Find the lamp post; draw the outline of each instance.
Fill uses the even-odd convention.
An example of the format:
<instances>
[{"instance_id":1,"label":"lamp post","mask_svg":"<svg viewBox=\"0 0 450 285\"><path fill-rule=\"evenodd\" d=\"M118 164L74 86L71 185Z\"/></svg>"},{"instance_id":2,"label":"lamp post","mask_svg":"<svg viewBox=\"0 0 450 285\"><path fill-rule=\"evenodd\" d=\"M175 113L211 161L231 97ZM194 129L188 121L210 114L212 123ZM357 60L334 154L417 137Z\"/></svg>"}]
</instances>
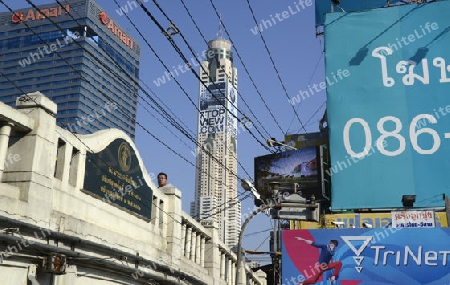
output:
<instances>
[{"instance_id":1,"label":"lamp post","mask_svg":"<svg viewBox=\"0 0 450 285\"><path fill-rule=\"evenodd\" d=\"M241 261L241 255L242 239L245 228L250 220L256 215L261 212L270 208L276 207L280 207L280 203L273 203L275 204L263 205L256 210L252 212L252 213L244 222L241 228L241 229L238 240L237 253L236 270L235 281L235 285L244 284L240 281L242 281L239 277L240 273Z\"/></svg>"},{"instance_id":2,"label":"lamp post","mask_svg":"<svg viewBox=\"0 0 450 285\"><path fill-rule=\"evenodd\" d=\"M279 225L277 217L276 219L277 213L274 213L273 219L274 223L273 234L273 251L276 255L272 258L273 266L273 276L274 284L278 284L277 271L278 266L275 265L278 261L276 254L278 252L279 234ZM276 182L270 182L269 185L270 192L272 193L272 198L278 203L280 202L279 195L279 187L280 183L275 181Z\"/></svg>"}]
</instances>

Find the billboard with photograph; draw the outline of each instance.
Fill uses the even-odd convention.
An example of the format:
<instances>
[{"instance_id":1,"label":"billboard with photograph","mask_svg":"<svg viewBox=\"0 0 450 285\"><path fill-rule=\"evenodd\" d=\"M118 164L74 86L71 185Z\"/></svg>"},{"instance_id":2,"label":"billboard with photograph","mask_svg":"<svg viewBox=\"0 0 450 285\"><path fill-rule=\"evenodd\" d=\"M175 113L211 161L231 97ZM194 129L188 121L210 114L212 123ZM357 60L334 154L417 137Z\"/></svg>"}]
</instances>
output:
<instances>
[{"instance_id":1,"label":"billboard with photograph","mask_svg":"<svg viewBox=\"0 0 450 285\"><path fill-rule=\"evenodd\" d=\"M415 229L405 228L382 228L380 229L323 229L301 230L283 230L282 235L282 285L297 285L299 281L307 284L326 285L330 284L339 285L383 285L387 284L398 285L412 284L427 285L450 284L450 272L448 268L450 261L450 229L446 228ZM334 278L334 283L329 282Z\"/></svg>"},{"instance_id":2,"label":"billboard with photograph","mask_svg":"<svg viewBox=\"0 0 450 285\"><path fill-rule=\"evenodd\" d=\"M269 189L270 182L280 182L280 192L293 194L295 191L303 197L308 199L314 194L317 200L321 197L320 178L320 173L318 157L318 150L316 146L312 146L305 148L281 152L258 157L255 157L254 163L255 175L255 186L259 193L266 198L270 198L272 194Z\"/></svg>"},{"instance_id":3,"label":"billboard with photograph","mask_svg":"<svg viewBox=\"0 0 450 285\"><path fill-rule=\"evenodd\" d=\"M331 165L329 171L332 183L332 210L375 208L402 208L402 195L416 195L415 207L444 207L443 193L449 195L450 181L447 176L450 165L450 113L450 75L448 62L450 62L450 35L449 31L450 21L447 12L450 8L450 1L438 1L434 3L405 5L352 13L331 13L326 15L325 30L325 60L327 79L327 112L330 140ZM350 75L341 81L344 71Z\"/></svg>"}]
</instances>

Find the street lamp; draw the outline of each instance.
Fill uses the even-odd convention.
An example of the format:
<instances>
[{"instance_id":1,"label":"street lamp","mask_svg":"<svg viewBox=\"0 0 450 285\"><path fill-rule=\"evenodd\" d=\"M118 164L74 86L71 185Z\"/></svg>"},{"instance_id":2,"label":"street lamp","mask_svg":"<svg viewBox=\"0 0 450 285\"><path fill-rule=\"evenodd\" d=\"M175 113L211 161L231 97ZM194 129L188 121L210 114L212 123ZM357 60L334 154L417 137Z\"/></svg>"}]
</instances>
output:
<instances>
[{"instance_id":1,"label":"street lamp","mask_svg":"<svg viewBox=\"0 0 450 285\"><path fill-rule=\"evenodd\" d=\"M274 138L269 138L265 140L269 147L279 147L277 148L284 147L285 149L286 150L296 150L296 148L292 146L286 144L284 141L280 142L278 141Z\"/></svg>"},{"instance_id":2,"label":"street lamp","mask_svg":"<svg viewBox=\"0 0 450 285\"><path fill-rule=\"evenodd\" d=\"M256 189L251 181L247 179L242 179L241 181L241 185L244 189L244 190L252 192L255 201L254 202L257 207L261 206L265 203L264 202L261 198L261 196Z\"/></svg>"},{"instance_id":3,"label":"street lamp","mask_svg":"<svg viewBox=\"0 0 450 285\"><path fill-rule=\"evenodd\" d=\"M241 230L239 234L237 250L236 272L235 279L235 285L244 284L240 281L242 281L239 277L240 273L241 261L241 250L243 233L249 221L257 214L270 208L276 207L280 207L282 205L278 203L274 203L276 204L263 205L256 210L252 212L252 213L244 222L241 228ZM243 188L245 189L244 185Z\"/></svg>"}]
</instances>

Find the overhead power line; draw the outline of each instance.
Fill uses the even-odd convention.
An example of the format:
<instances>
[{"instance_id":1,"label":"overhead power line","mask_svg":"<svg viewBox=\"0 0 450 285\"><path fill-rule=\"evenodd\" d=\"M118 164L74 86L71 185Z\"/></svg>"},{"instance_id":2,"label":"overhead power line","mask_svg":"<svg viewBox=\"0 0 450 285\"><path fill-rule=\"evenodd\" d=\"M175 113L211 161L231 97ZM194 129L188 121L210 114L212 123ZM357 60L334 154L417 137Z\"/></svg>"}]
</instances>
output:
<instances>
[{"instance_id":1,"label":"overhead power line","mask_svg":"<svg viewBox=\"0 0 450 285\"><path fill-rule=\"evenodd\" d=\"M279 72L276 66L273 58L265 40L261 32L259 34L263 42L265 48L267 52L273 67L277 75L277 77L288 100L290 99L286 88L282 80ZM294 106L290 104L300 124L306 133L306 129L301 120ZM246 0L256 26L258 26L258 22L255 17L254 13L249 0ZM282 133L287 135L287 131Z\"/></svg>"},{"instance_id":2,"label":"overhead power line","mask_svg":"<svg viewBox=\"0 0 450 285\"><path fill-rule=\"evenodd\" d=\"M263 139L266 139L267 137L271 137L270 133L265 129L264 125L260 122L258 118L247 103L243 96L242 96L241 92L237 91L238 94L245 105L249 111L255 119L261 128L265 131L266 137L263 136ZM207 46L208 42L198 26L192 15L184 2L184 0L180 0L183 5L183 6L191 20L194 25L201 36L203 40ZM221 71L223 71L228 79L229 79L229 75L225 73L223 68L221 66ZM221 22L220 27L222 27L222 20L220 20ZM259 91L256 87L257 92L259 92Z\"/></svg>"}]
</instances>

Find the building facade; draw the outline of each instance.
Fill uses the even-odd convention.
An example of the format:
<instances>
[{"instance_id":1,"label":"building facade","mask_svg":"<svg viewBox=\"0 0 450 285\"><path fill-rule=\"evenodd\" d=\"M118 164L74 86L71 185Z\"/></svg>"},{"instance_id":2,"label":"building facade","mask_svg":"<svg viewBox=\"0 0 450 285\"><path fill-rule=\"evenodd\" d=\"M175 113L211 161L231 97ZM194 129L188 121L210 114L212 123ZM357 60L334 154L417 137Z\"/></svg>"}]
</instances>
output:
<instances>
[{"instance_id":1,"label":"building facade","mask_svg":"<svg viewBox=\"0 0 450 285\"><path fill-rule=\"evenodd\" d=\"M44 5L0 13L0 71L1 101L11 106L15 104L16 98L25 93L40 91L57 103L58 109L57 124L75 133L85 134L108 128L117 128L124 131L134 140L139 84L139 69L140 45L92 0L68 0L63 2Z\"/></svg>"},{"instance_id":2,"label":"building facade","mask_svg":"<svg viewBox=\"0 0 450 285\"><path fill-rule=\"evenodd\" d=\"M116 129L103 130L92 134L78 136L56 125L56 104L38 92L21 96L30 100L19 100L16 109L0 102L0 284L24 284L105 285L122 284L139 285L143 284L162 285L190 284L203 285L266 285L265 274L260 271L254 271L242 263L238 264L236 254L220 240L216 223L202 225L182 210L182 192L173 186L158 187L154 184L134 143L124 132ZM107 153L109 159L101 163L93 159ZM92 166L105 170L100 176L92 170ZM240 273L236 282L237 265Z\"/></svg>"},{"instance_id":3,"label":"building facade","mask_svg":"<svg viewBox=\"0 0 450 285\"><path fill-rule=\"evenodd\" d=\"M197 144L198 148L196 159L196 184L195 200L191 205L191 215L199 221L213 220L219 224L220 236L223 242L231 247L237 245L240 227L241 211L240 202L237 198L237 111L236 107L237 93L237 70L233 65L233 60L230 41L220 38L208 42L207 58L202 63L200 69L199 107Z\"/></svg>"}]
</instances>

